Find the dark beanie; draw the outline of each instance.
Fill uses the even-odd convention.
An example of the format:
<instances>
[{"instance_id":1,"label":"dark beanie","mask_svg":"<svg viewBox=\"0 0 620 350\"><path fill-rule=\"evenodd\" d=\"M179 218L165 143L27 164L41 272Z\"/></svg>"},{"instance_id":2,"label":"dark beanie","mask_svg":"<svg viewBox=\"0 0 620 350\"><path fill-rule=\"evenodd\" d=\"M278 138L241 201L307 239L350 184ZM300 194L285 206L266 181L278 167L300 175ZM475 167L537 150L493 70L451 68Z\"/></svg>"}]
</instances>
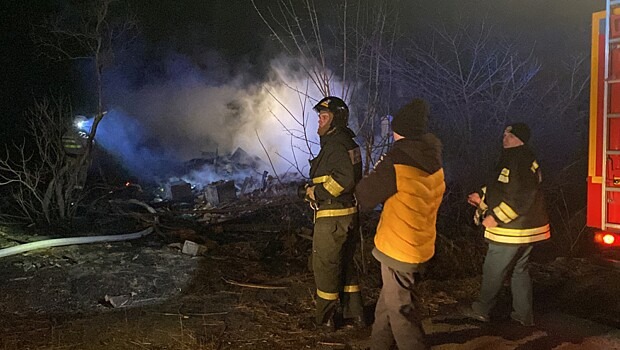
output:
<instances>
[{"instance_id":1,"label":"dark beanie","mask_svg":"<svg viewBox=\"0 0 620 350\"><path fill-rule=\"evenodd\" d=\"M524 123L515 123L508 126L507 131L511 133L520 139L523 143L527 143L529 141L531 134L530 128Z\"/></svg>"},{"instance_id":2,"label":"dark beanie","mask_svg":"<svg viewBox=\"0 0 620 350\"><path fill-rule=\"evenodd\" d=\"M430 108L427 102L422 99L415 98L396 113L391 123L392 131L406 138L409 138L426 133L428 128L428 119Z\"/></svg>"}]
</instances>

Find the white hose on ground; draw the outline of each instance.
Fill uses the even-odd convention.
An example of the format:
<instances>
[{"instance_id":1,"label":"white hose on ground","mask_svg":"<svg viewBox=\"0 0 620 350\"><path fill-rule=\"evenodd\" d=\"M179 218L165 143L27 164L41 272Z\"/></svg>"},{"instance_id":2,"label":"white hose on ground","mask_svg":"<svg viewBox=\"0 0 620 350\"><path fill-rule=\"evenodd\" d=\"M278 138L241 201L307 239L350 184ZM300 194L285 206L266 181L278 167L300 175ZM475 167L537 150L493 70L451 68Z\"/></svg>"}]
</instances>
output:
<instances>
[{"instance_id":1,"label":"white hose on ground","mask_svg":"<svg viewBox=\"0 0 620 350\"><path fill-rule=\"evenodd\" d=\"M91 243L108 242L130 240L137 239L149 235L154 231L153 227L148 228L138 232L126 234L84 237L74 237L44 240L35 242L28 243L3 249L0 249L0 258L22 253L33 250L53 247L70 245Z\"/></svg>"}]
</instances>

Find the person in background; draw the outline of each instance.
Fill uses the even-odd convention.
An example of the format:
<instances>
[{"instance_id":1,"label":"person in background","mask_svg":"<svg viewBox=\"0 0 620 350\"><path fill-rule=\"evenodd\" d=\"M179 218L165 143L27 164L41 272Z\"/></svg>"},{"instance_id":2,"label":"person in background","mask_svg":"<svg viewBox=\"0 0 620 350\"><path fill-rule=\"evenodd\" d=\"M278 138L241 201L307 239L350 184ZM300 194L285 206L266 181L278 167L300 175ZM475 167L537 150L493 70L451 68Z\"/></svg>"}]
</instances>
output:
<instances>
[{"instance_id":1,"label":"person in background","mask_svg":"<svg viewBox=\"0 0 620 350\"><path fill-rule=\"evenodd\" d=\"M61 141L69 167L68 171L72 173L73 189L80 191L84 189L88 174L88 169L90 165L89 159L85 159L84 156L87 150L88 138L89 136L85 126L87 122L87 118L83 116L77 116L73 122L62 135Z\"/></svg>"},{"instance_id":2,"label":"person in background","mask_svg":"<svg viewBox=\"0 0 620 350\"><path fill-rule=\"evenodd\" d=\"M379 160L372 172L363 178L356 187L355 196L361 210L370 210L383 202L383 208L375 234L373 255L381 264L382 287L375 311L375 321L372 328L371 350L390 350L395 342L400 350L427 349L425 342L425 333L422 327L420 311L414 292L415 276L433 256L435 249L437 213L445 190L444 174L442 164L442 146L440 140L428 131L429 106L426 101L416 98L397 112L391 123L394 139L393 147Z\"/></svg>"},{"instance_id":3,"label":"person in background","mask_svg":"<svg viewBox=\"0 0 620 350\"><path fill-rule=\"evenodd\" d=\"M514 320L524 326L534 326L532 291L532 282L529 274L528 263L533 244L550 238L550 227L541 186L542 178L540 168L535 156L526 144L530 138L530 129L525 123L516 123L507 127L503 134L503 151L487 185L478 192L471 193L468 197L468 203L478 208L477 213L481 216L477 219L485 229L484 237L488 242L488 248L483 267L482 283L479 298L471 306L461 310L465 317L488 323L490 310L496 305L497 297L506 278L510 273L513 311L510 316Z\"/></svg>"}]
</instances>

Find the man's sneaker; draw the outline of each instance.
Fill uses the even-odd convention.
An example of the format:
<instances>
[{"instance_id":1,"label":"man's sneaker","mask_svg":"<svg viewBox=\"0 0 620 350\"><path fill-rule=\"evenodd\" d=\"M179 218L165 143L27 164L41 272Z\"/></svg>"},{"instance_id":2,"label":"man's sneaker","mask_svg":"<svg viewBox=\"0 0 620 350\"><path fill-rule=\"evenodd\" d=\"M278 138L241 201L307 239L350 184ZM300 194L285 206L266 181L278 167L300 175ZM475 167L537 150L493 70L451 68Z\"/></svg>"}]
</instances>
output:
<instances>
[{"instance_id":1,"label":"man's sneaker","mask_svg":"<svg viewBox=\"0 0 620 350\"><path fill-rule=\"evenodd\" d=\"M490 321L490 319L488 315L484 315L477 312L472 309L471 306L469 306L458 308L461 315L467 318L475 320L481 322L485 322L485 323Z\"/></svg>"},{"instance_id":2,"label":"man's sneaker","mask_svg":"<svg viewBox=\"0 0 620 350\"><path fill-rule=\"evenodd\" d=\"M517 316L515 312L511 312L511 316L510 314L511 319L519 323L523 326L527 327L531 327L535 325L533 321L526 322L521 319Z\"/></svg>"}]
</instances>

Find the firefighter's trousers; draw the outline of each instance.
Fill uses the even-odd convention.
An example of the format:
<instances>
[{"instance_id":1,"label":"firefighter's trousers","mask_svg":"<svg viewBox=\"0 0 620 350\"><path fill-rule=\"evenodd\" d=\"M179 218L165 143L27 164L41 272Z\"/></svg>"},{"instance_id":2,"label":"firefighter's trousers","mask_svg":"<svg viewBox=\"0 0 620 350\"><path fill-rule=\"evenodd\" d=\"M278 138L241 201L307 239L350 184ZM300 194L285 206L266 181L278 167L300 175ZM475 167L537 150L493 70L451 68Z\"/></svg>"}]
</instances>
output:
<instances>
[{"instance_id":1,"label":"firefighter's trousers","mask_svg":"<svg viewBox=\"0 0 620 350\"><path fill-rule=\"evenodd\" d=\"M532 307L533 301L532 294L532 282L529 273L529 265L528 263L532 245L510 245L489 243L487 254L484 260L482 282L480 296L478 300L472 304L473 310L480 314L488 316L490 312L497 302L497 297L503 285L506 276L511 272L511 278L510 283L511 287L513 312L511 316L526 324L533 324L533 314Z\"/></svg>"},{"instance_id":2,"label":"firefighter's trousers","mask_svg":"<svg viewBox=\"0 0 620 350\"><path fill-rule=\"evenodd\" d=\"M358 279L358 275L353 260L355 251L359 241L359 226L358 213L343 216L329 217L321 217L316 219L314 229L312 262L317 292L317 299L316 322L320 324L327 322L329 318L333 316L339 301L342 308L343 318L353 318L363 315L363 305Z\"/></svg>"}]
</instances>

